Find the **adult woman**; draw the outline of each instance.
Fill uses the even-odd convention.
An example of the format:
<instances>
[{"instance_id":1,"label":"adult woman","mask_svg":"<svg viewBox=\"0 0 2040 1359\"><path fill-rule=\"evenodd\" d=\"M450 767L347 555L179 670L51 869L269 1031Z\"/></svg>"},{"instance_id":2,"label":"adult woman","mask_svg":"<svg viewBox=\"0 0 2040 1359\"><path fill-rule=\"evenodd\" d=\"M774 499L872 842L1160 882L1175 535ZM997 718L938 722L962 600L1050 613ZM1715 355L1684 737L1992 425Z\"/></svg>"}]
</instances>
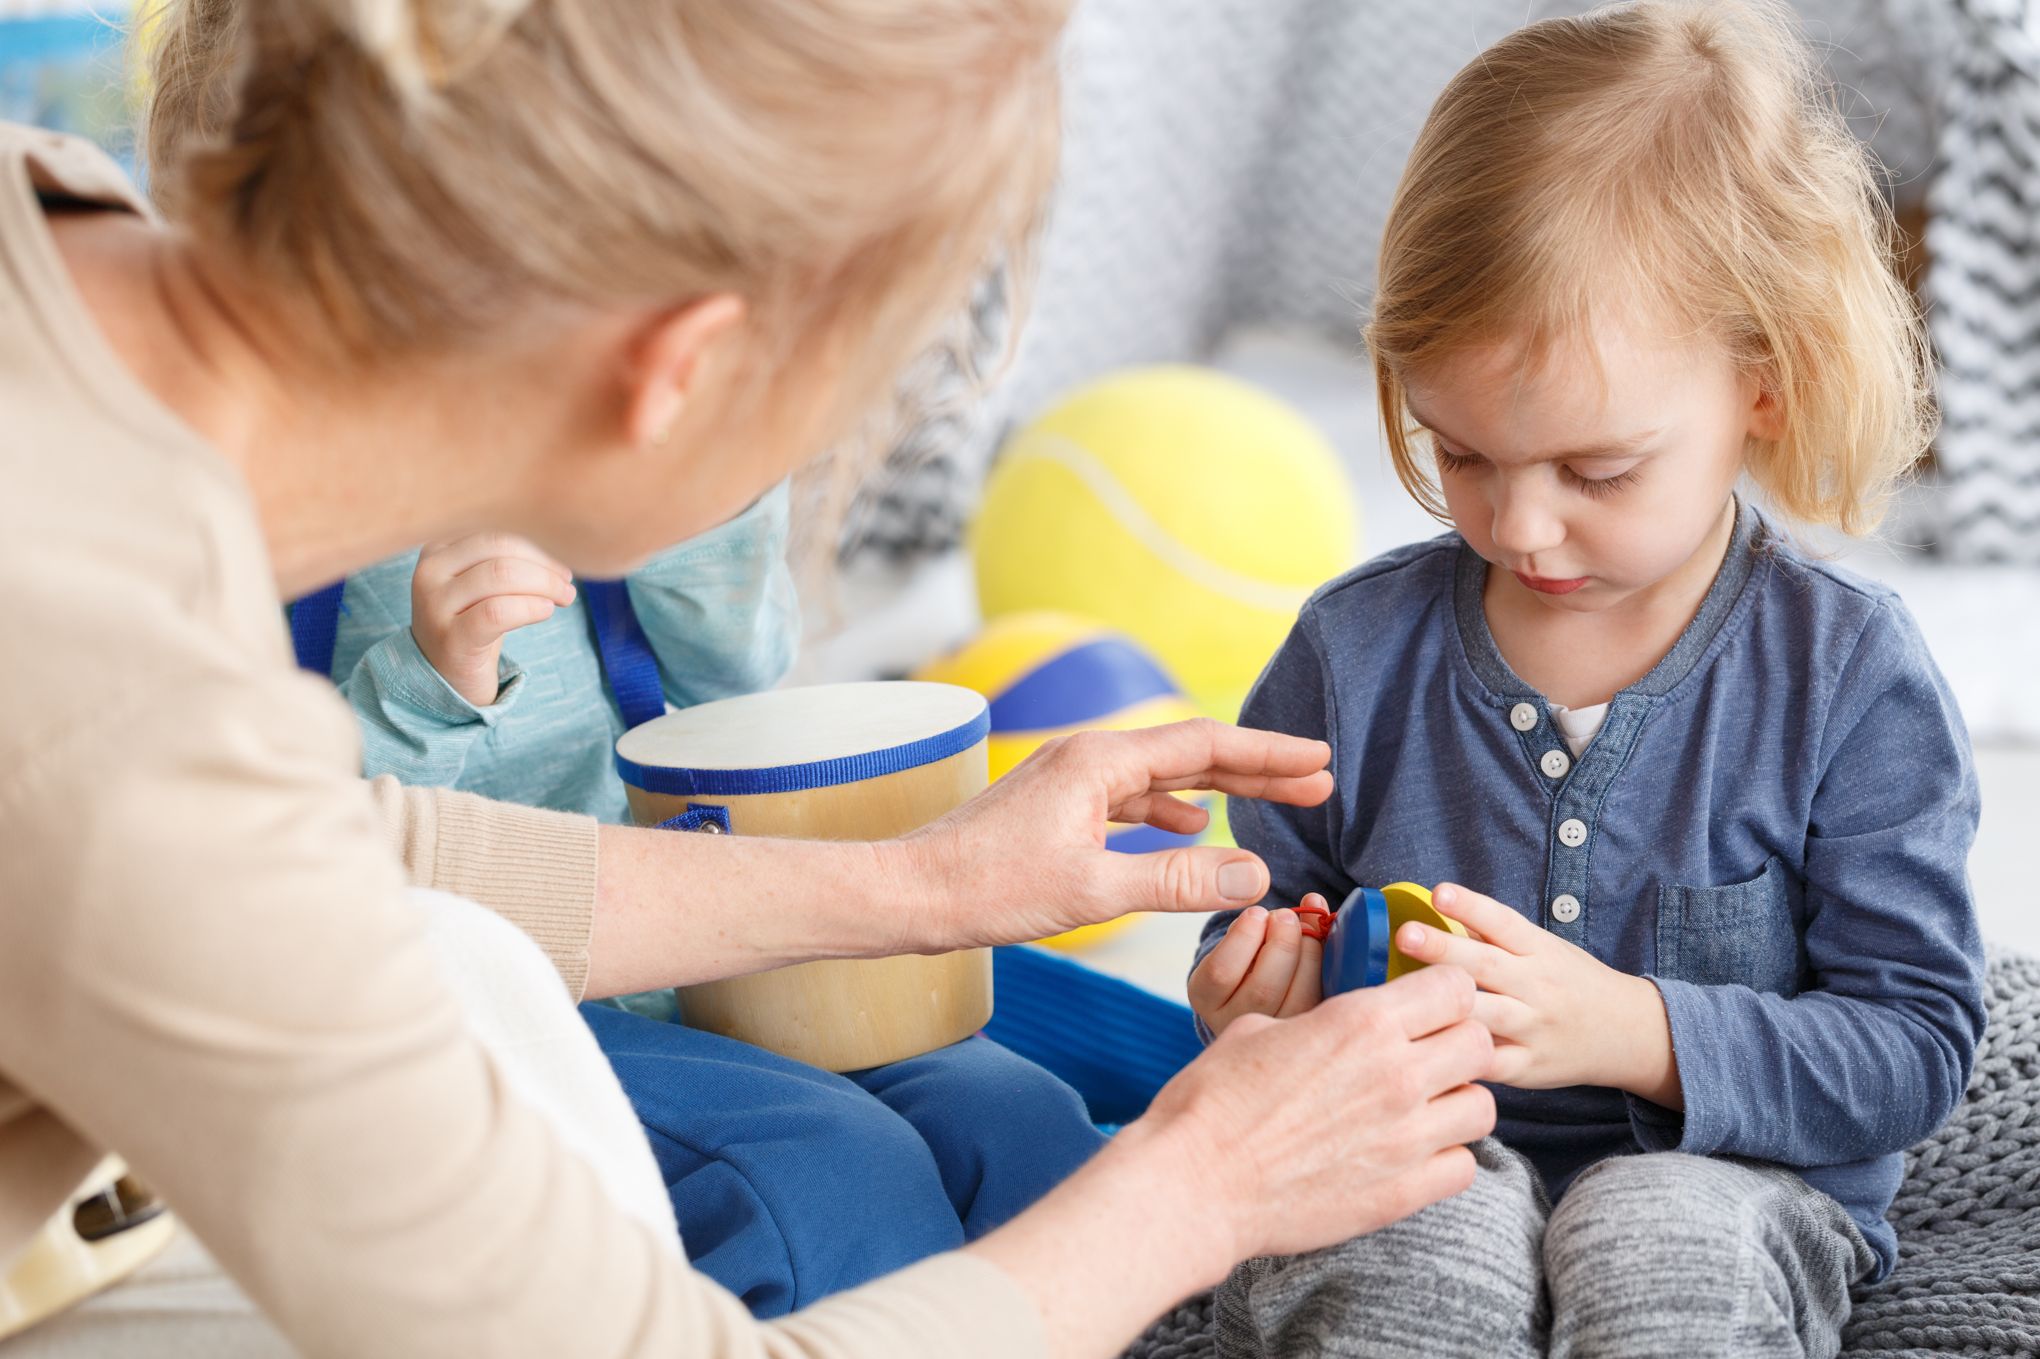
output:
<instances>
[{"instance_id":1,"label":"adult woman","mask_svg":"<svg viewBox=\"0 0 2040 1359\"><path fill-rule=\"evenodd\" d=\"M543 1028L574 994L606 995L786 963L1020 939L1134 908L1205 909L1259 898L1266 870L1237 850L1123 861L1098 848L1106 817L1184 824L1162 792L1191 785L1310 803L1328 791L1322 747L1205 724L1064 744L927 834L891 845L807 845L636 833L456 796L361 785L345 710L287 663L276 601L411 543L492 526L530 536L579 572L610 573L736 510L857 416L953 305L989 248L1024 239L1052 160L1056 5L813 1L278 0L254 7L199 0L169 15L158 99L172 109L214 62L240 64L223 141L174 149L156 168L176 229L145 220L107 165L73 143L0 129L1 576L22 645L0 673L0 900L0 1263L105 1146L150 1178L291 1344L312 1353L1107 1354L1153 1312L1244 1256L1335 1241L1457 1189L1471 1173L1461 1144L1491 1122L1467 981L1451 973L1229 1036L1061 1192L982 1242L763 1329L686 1269L646 1212L630 1167L613 1173L615 1091L562 1098L478 1012L507 993ZM1256 1109L1247 1081L1322 1068L1317 1095ZM544 947L550 973L506 956L499 916ZM491 907L406 896L404 876ZM251 1323L230 1338L253 1353L276 1337ZM90 1307L44 1335L89 1334Z\"/></svg>"}]
</instances>

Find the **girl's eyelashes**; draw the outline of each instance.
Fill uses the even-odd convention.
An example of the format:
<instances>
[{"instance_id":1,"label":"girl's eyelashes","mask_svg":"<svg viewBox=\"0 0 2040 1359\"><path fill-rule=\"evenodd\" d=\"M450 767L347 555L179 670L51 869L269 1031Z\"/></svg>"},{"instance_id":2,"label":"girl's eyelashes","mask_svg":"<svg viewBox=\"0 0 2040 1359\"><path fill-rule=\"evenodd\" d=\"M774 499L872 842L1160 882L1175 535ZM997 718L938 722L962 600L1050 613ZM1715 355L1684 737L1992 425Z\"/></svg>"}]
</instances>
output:
<instances>
[{"instance_id":1,"label":"girl's eyelashes","mask_svg":"<svg viewBox=\"0 0 2040 1359\"><path fill-rule=\"evenodd\" d=\"M1441 472L1452 473L1468 470L1481 462L1481 459L1475 456L1456 453L1448 449L1441 443L1433 440L1434 453Z\"/></svg>"},{"instance_id":2,"label":"girl's eyelashes","mask_svg":"<svg viewBox=\"0 0 2040 1359\"><path fill-rule=\"evenodd\" d=\"M1564 469L1564 475L1583 493L1591 497L1599 498L1614 495L1634 483L1638 478L1638 472L1633 468L1613 476L1600 478L1584 477L1569 467Z\"/></svg>"},{"instance_id":3,"label":"girl's eyelashes","mask_svg":"<svg viewBox=\"0 0 2040 1359\"><path fill-rule=\"evenodd\" d=\"M1587 477L1568 466L1561 466L1561 475L1565 480L1590 497L1599 498L1615 495L1638 480L1638 470L1634 467L1609 477ZM1451 474L1469 471L1485 464L1485 460L1477 455L1455 452L1434 437L1431 444L1441 473Z\"/></svg>"}]
</instances>

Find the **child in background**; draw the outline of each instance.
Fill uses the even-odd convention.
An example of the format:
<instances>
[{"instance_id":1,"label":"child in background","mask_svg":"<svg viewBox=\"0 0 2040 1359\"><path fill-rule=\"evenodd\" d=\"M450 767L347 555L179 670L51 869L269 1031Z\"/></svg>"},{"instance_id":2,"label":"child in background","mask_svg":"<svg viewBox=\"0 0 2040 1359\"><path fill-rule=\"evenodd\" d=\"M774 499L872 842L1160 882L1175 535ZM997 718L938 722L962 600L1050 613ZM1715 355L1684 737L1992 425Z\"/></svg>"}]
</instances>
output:
<instances>
[{"instance_id":1,"label":"child in background","mask_svg":"<svg viewBox=\"0 0 2040 1359\"><path fill-rule=\"evenodd\" d=\"M689 1258L762 1317L776 1316L979 1237L1018 1213L1082 1164L1103 1140L1075 1093L1051 1075L981 1036L890 1066L839 1076L677 1022L671 990L581 1007L644 1123L666 1180ZM627 722L605 674L589 616L568 573L528 542L485 533L391 559L346 580L333 651L334 676L362 719L365 772L625 822L631 817L611 756ZM626 580L629 602L655 657L665 701L677 707L772 687L791 665L801 623L786 559L788 490L782 485L729 523L656 556Z\"/></svg>"},{"instance_id":2,"label":"child in background","mask_svg":"<svg viewBox=\"0 0 2040 1359\"><path fill-rule=\"evenodd\" d=\"M502 800L591 815L607 824L632 820L611 754L628 724L604 677L588 619L568 572L532 545L506 535L481 534L389 559L347 579L333 652L333 676L362 719L365 775L393 775L405 783L459 788ZM802 621L786 556L789 490L781 485L732 521L655 556L627 579L628 598L656 656L665 699L676 708L771 688L785 676L797 649Z\"/></svg>"},{"instance_id":3,"label":"child in background","mask_svg":"<svg viewBox=\"0 0 2040 1359\"><path fill-rule=\"evenodd\" d=\"M1963 1093L1983 1024L1982 953L1964 868L1979 814L1971 751L1956 705L1899 598L1796 547L1786 524L1864 533L1931 434L1926 352L1916 311L1890 269L1891 221L1868 166L1784 10L1761 4L1644 2L1527 26L1485 52L1448 85L1419 137L1386 228L1368 337L1391 454L1404 484L1455 531L1371 561L1316 592L1246 703L1242 723L1330 740L1339 792L1320 809L1234 803L1237 841L1268 860L1275 902L1340 901L1355 885L1417 879L1473 938L1406 924L1395 943L1414 958L1466 968L1497 1047L1490 1079L1501 1117L1469 1191L1375 1234L1311 1256L1248 1261L1219 1292L1221 1355L1834 1355L1854 1284L1889 1273L1897 1244L1886 1216L1908 1147L1935 1129ZM1292 911L1256 908L1213 918L1189 984L1194 1007L1212 1031L1247 1013L1288 1014L1317 1003L1320 954Z\"/></svg>"}]
</instances>

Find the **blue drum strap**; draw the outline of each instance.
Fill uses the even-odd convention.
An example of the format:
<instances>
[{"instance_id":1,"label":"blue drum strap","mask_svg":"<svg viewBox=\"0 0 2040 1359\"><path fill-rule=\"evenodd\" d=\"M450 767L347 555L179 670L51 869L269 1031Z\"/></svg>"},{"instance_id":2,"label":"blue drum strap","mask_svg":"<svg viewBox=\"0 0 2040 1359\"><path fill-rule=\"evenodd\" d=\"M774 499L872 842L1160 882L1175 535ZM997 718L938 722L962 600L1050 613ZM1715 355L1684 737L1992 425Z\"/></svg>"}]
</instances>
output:
<instances>
[{"instance_id":1,"label":"blue drum strap","mask_svg":"<svg viewBox=\"0 0 2040 1359\"><path fill-rule=\"evenodd\" d=\"M293 647L300 668L330 678L344 588L344 579L292 602L289 611L289 623Z\"/></svg>"},{"instance_id":2,"label":"blue drum strap","mask_svg":"<svg viewBox=\"0 0 2040 1359\"><path fill-rule=\"evenodd\" d=\"M665 702L655 654L630 602L626 582L619 580L583 580L577 583L592 625L603 670L628 728L633 728L664 714Z\"/></svg>"},{"instance_id":3,"label":"blue drum strap","mask_svg":"<svg viewBox=\"0 0 2040 1359\"><path fill-rule=\"evenodd\" d=\"M685 812L659 823L655 829L700 832L726 835L733 833L728 809L723 806L690 802Z\"/></svg>"},{"instance_id":4,"label":"blue drum strap","mask_svg":"<svg viewBox=\"0 0 2040 1359\"><path fill-rule=\"evenodd\" d=\"M632 606L623 580L588 580L577 583L587 607L604 673L628 726L633 727L663 714L666 709L655 655ZM331 678L345 580L299 598L289 608L289 623L293 647L300 668Z\"/></svg>"}]
</instances>

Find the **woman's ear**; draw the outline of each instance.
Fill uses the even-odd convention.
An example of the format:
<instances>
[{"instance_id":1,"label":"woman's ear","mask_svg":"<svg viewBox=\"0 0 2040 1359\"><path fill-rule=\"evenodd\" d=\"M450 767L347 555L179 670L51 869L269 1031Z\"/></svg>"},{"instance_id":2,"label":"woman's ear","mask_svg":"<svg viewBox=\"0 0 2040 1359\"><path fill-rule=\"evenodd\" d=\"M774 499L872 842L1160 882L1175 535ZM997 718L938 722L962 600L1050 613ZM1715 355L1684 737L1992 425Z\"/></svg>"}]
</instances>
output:
<instances>
[{"instance_id":1,"label":"woman's ear","mask_svg":"<svg viewBox=\"0 0 2040 1359\"><path fill-rule=\"evenodd\" d=\"M731 293L716 293L657 315L640 334L633 348L628 376L625 439L633 449L663 443L704 379L704 358L742 323L747 311L743 298Z\"/></svg>"}]
</instances>

